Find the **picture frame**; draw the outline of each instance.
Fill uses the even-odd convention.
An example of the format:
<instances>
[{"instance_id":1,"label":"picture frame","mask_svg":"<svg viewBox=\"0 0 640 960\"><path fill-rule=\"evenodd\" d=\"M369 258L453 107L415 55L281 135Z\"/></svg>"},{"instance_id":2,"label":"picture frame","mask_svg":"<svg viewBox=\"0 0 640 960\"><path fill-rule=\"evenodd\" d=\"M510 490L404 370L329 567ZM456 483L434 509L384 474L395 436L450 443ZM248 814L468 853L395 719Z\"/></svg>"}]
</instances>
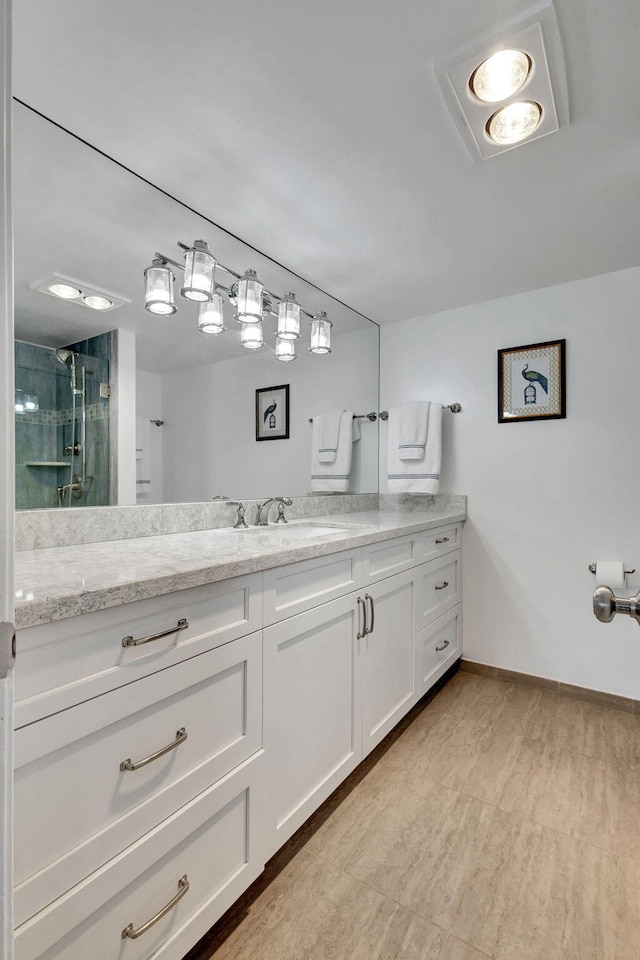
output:
<instances>
[{"instance_id":1,"label":"picture frame","mask_svg":"<svg viewBox=\"0 0 640 960\"><path fill-rule=\"evenodd\" d=\"M263 441L285 439L289 439L290 410L289 405L289 384L256 389L255 410L256 441Z\"/></svg>"},{"instance_id":2,"label":"picture frame","mask_svg":"<svg viewBox=\"0 0 640 960\"><path fill-rule=\"evenodd\" d=\"M566 418L566 380L565 339L560 339L498 350L498 423Z\"/></svg>"}]
</instances>

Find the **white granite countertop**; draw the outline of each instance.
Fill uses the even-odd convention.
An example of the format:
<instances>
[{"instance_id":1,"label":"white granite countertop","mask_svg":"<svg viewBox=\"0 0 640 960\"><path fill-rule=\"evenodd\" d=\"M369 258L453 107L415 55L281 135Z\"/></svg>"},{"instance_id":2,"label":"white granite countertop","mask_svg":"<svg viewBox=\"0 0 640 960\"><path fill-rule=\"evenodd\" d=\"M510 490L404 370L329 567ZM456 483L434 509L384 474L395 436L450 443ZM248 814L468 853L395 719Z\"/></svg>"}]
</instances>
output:
<instances>
[{"instance_id":1,"label":"white granite countertop","mask_svg":"<svg viewBox=\"0 0 640 960\"><path fill-rule=\"evenodd\" d=\"M466 518L458 502L438 510L378 510L297 520L285 525L239 531L228 528L171 534L24 551L17 554L15 568L16 608L16 627L23 628L176 591L418 532Z\"/></svg>"}]
</instances>

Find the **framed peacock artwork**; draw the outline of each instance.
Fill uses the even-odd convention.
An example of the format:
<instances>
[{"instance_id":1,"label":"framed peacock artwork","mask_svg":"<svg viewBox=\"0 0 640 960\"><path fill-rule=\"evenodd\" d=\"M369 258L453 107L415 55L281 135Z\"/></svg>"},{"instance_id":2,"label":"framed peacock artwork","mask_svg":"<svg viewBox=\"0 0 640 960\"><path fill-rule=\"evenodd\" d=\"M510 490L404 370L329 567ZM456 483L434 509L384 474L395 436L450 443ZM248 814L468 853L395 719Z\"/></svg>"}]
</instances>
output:
<instances>
[{"instance_id":1,"label":"framed peacock artwork","mask_svg":"<svg viewBox=\"0 0 640 960\"><path fill-rule=\"evenodd\" d=\"M498 350L498 423L515 422L529 420L566 418L566 375L565 350L566 340L558 340Z\"/></svg>"},{"instance_id":2,"label":"framed peacock artwork","mask_svg":"<svg viewBox=\"0 0 640 960\"><path fill-rule=\"evenodd\" d=\"M289 384L257 389L255 393L256 441L283 439L289 439Z\"/></svg>"}]
</instances>

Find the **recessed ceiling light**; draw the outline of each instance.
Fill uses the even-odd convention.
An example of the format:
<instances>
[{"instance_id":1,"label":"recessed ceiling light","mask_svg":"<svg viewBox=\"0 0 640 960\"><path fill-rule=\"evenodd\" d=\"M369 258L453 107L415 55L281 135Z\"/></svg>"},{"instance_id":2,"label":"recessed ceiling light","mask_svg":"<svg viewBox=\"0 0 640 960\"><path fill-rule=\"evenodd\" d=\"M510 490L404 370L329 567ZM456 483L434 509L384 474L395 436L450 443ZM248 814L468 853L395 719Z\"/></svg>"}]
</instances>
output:
<instances>
[{"instance_id":1,"label":"recessed ceiling light","mask_svg":"<svg viewBox=\"0 0 640 960\"><path fill-rule=\"evenodd\" d=\"M477 98L486 103L496 103L508 99L521 89L532 69L532 61L528 54L521 50L513 49L507 49L498 52L484 60L473 72L469 81L470 88Z\"/></svg>"},{"instance_id":2,"label":"recessed ceiling light","mask_svg":"<svg viewBox=\"0 0 640 960\"><path fill-rule=\"evenodd\" d=\"M492 115L487 124L487 133L491 140L500 145L516 144L532 135L539 125L542 118L542 107L534 101L517 101L501 108Z\"/></svg>"},{"instance_id":3,"label":"recessed ceiling light","mask_svg":"<svg viewBox=\"0 0 640 960\"><path fill-rule=\"evenodd\" d=\"M53 283L48 285L48 290L53 294L61 298L71 300L79 298L81 295L81 290L68 284L62 283Z\"/></svg>"},{"instance_id":4,"label":"recessed ceiling light","mask_svg":"<svg viewBox=\"0 0 640 960\"><path fill-rule=\"evenodd\" d=\"M97 295L84 296L84 303L89 307L96 310L107 310L113 306L113 302L105 297Z\"/></svg>"}]
</instances>

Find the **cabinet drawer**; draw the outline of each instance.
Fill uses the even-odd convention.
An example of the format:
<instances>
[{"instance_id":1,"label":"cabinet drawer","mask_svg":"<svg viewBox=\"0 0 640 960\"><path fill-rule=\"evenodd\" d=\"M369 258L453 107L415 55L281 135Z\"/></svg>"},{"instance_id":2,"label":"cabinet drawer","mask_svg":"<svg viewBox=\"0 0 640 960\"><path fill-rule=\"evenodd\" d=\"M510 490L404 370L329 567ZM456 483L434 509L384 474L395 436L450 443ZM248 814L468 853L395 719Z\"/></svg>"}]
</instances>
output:
<instances>
[{"instance_id":1,"label":"cabinet drawer","mask_svg":"<svg viewBox=\"0 0 640 960\"><path fill-rule=\"evenodd\" d=\"M261 575L254 574L133 603L19 631L16 676L16 723L18 727L79 703L261 628ZM168 630L167 636L136 646L123 646L123 638L141 639ZM185 630L174 629L183 617L189 622Z\"/></svg>"},{"instance_id":2,"label":"cabinet drawer","mask_svg":"<svg viewBox=\"0 0 640 960\"><path fill-rule=\"evenodd\" d=\"M360 586L361 578L361 555L359 551L343 552L315 559L307 560L265 571L263 575L263 613L265 626L301 613L327 601L346 595Z\"/></svg>"},{"instance_id":3,"label":"cabinet drawer","mask_svg":"<svg viewBox=\"0 0 640 960\"><path fill-rule=\"evenodd\" d=\"M424 628L418 633L417 652L417 673L420 696L424 694L462 653L462 605L458 605L449 612Z\"/></svg>"},{"instance_id":4,"label":"cabinet drawer","mask_svg":"<svg viewBox=\"0 0 640 960\"><path fill-rule=\"evenodd\" d=\"M459 550L440 558L423 564L417 572L418 579L415 595L417 605L416 610L415 625L418 630L446 612L461 601L461 555Z\"/></svg>"},{"instance_id":5,"label":"cabinet drawer","mask_svg":"<svg viewBox=\"0 0 640 960\"><path fill-rule=\"evenodd\" d=\"M214 787L205 792L45 910L15 930L15 960L36 960L44 955L49 960L149 960L175 960L185 954L258 875L263 867L260 848L256 845L261 829L261 812L264 790L262 782L262 754L257 755ZM178 883L185 874L190 887L173 909L137 939L122 939L122 933L131 923L136 930L154 916L179 892Z\"/></svg>"},{"instance_id":6,"label":"cabinet drawer","mask_svg":"<svg viewBox=\"0 0 640 960\"><path fill-rule=\"evenodd\" d=\"M15 815L16 922L22 922L98 867L259 749L261 742L261 702L262 682L261 633L233 642L22 729L16 732ZM122 762L146 760L172 743L176 746L136 770L121 769Z\"/></svg>"},{"instance_id":7,"label":"cabinet drawer","mask_svg":"<svg viewBox=\"0 0 640 960\"><path fill-rule=\"evenodd\" d=\"M417 539L417 554L420 562L428 561L460 547L462 524L455 524L444 527L437 528L419 535Z\"/></svg>"},{"instance_id":8,"label":"cabinet drawer","mask_svg":"<svg viewBox=\"0 0 640 960\"><path fill-rule=\"evenodd\" d=\"M405 536L369 545L363 548L363 581L365 585L390 576L415 565L419 562L415 536Z\"/></svg>"}]
</instances>

